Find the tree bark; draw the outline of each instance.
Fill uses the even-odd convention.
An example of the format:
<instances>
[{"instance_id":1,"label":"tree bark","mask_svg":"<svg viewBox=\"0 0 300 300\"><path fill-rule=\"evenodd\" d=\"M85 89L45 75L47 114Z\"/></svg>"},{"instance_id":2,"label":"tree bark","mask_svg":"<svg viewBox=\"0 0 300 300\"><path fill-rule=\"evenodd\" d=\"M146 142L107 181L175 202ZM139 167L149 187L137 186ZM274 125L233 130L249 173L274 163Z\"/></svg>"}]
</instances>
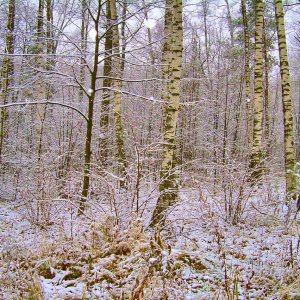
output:
<instances>
[{"instance_id":1,"label":"tree bark","mask_svg":"<svg viewBox=\"0 0 300 300\"><path fill-rule=\"evenodd\" d=\"M247 119L247 132L248 144L251 145L253 136L252 127L253 127L252 120L252 107L251 98L250 73L250 51L248 19L247 12L246 4L246 0L241 0L241 4L243 20L244 40L244 53L245 75L245 97L246 101Z\"/></svg>"},{"instance_id":2,"label":"tree bark","mask_svg":"<svg viewBox=\"0 0 300 300\"><path fill-rule=\"evenodd\" d=\"M164 223L165 219L165 213L168 207L174 204L176 200L178 189L177 176L175 172L176 162L176 130L178 119L180 91L180 84L182 61L183 38L182 17L182 0L166 0L165 21L165 27L164 32L165 38L162 57L162 77L165 82L161 96L162 100L166 102L163 109L163 150L160 177L161 181L159 187L160 196L159 196L152 218L151 226L155 226Z\"/></svg>"},{"instance_id":3,"label":"tree bark","mask_svg":"<svg viewBox=\"0 0 300 300\"><path fill-rule=\"evenodd\" d=\"M125 67L126 51L126 37L125 35L127 10L127 0L123 0L122 17L121 31L122 45L122 49L121 58L122 56L121 65L121 71L123 75Z\"/></svg>"},{"instance_id":4,"label":"tree bark","mask_svg":"<svg viewBox=\"0 0 300 300\"><path fill-rule=\"evenodd\" d=\"M291 96L291 84L287 49L285 29L283 4L281 0L275 0L275 9L279 51L281 79L282 97L284 120L284 142L285 164L286 189L286 193L291 195L295 193L296 186L295 165L294 133L294 116L292 103Z\"/></svg>"},{"instance_id":5,"label":"tree bark","mask_svg":"<svg viewBox=\"0 0 300 300\"><path fill-rule=\"evenodd\" d=\"M87 4L87 0L82 0L81 3L81 30L80 28L81 42L80 49L81 53L80 64L80 84L84 87L85 81L86 56L87 44L88 24ZM79 101L82 102L84 98L84 92L82 88L80 88L79 91L78 95L79 97Z\"/></svg>"},{"instance_id":6,"label":"tree bark","mask_svg":"<svg viewBox=\"0 0 300 300\"><path fill-rule=\"evenodd\" d=\"M264 136L267 143L266 146L267 147L266 151L269 152L270 132L270 122L269 105L270 101L269 96L269 60L268 55L269 49L267 36L266 27L266 20L264 17L263 24L263 49L264 69L264 116L265 132Z\"/></svg>"},{"instance_id":7,"label":"tree bark","mask_svg":"<svg viewBox=\"0 0 300 300\"><path fill-rule=\"evenodd\" d=\"M255 19L255 55L254 78L254 119L253 138L253 142L251 152L251 159L250 164L252 171L251 175L253 182L257 180L261 177L263 169L261 165L262 161L262 151L263 123L263 82L263 53L262 48L263 40L262 42L263 24L263 0L256 0L255 5L255 10L256 14Z\"/></svg>"},{"instance_id":8,"label":"tree bark","mask_svg":"<svg viewBox=\"0 0 300 300\"><path fill-rule=\"evenodd\" d=\"M122 118L122 106L121 104L122 96L120 91L122 86L122 81L115 79L113 79L114 99L114 117L116 141L117 152L118 164L119 162L120 187L124 188L126 184L125 181L127 164L126 159L124 141L124 130ZM119 47L120 47L119 38L119 34L117 21L117 17L116 0L110 0L111 17L113 25L112 29L113 33L113 38L112 42L114 52L113 61L113 68L112 73L115 78L122 78L121 69L121 59Z\"/></svg>"},{"instance_id":9,"label":"tree bark","mask_svg":"<svg viewBox=\"0 0 300 300\"><path fill-rule=\"evenodd\" d=\"M231 47L234 47L234 28L231 14L229 2L228 0L225 0L227 12L227 19L229 30L230 35L230 39Z\"/></svg>"},{"instance_id":10,"label":"tree bark","mask_svg":"<svg viewBox=\"0 0 300 300\"><path fill-rule=\"evenodd\" d=\"M44 40L45 35L44 34L44 18L45 0L39 0L38 10L37 15L37 36L34 51L34 53L39 55L32 62L35 68L39 68L43 69L45 67L43 59L43 52L45 47ZM39 162L41 159L43 143L42 144L43 136L44 124L46 113L47 106L41 106L37 105L35 108L36 112L35 111L37 121L36 128L36 134L37 138L36 143L36 148L37 158ZM36 98L39 100L43 99L45 94L45 88L43 80L39 77L37 81L38 85L36 91Z\"/></svg>"},{"instance_id":11,"label":"tree bark","mask_svg":"<svg viewBox=\"0 0 300 300\"><path fill-rule=\"evenodd\" d=\"M14 69L13 58L10 56L5 56L3 60L2 71L1 78L2 76L1 88L2 104L7 104L11 86L13 81ZM6 30L5 45L5 54L14 54L14 38L15 16L15 0L9 0L8 14ZM0 114L0 162L2 157L3 144L4 136L7 135L7 131L5 129L5 124L8 117L7 113L5 108L2 108Z\"/></svg>"},{"instance_id":12,"label":"tree bark","mask_svg":"<svg viewBox=\"0 0 300 300\"><path fill-rule=\"evenodd\" d=\"M109 148L108 150L109 142L108 138L109 124L109 116L111 96L111 91L104 88L110 88L112 85L111 75L112 69L112 47L113 49L112 35L111 12L110 5L110 0L107 0L106 5L106 22L105 47L105 57L103 70L103 74L104 78L103 81L103 85L104 89L103 89L101 106L100 129L101 134L99 142L99 146L100 160L103 166L106 167L108 158Z\"/></svg>"},{"instance_id":13,"label":"tree bark","mask_svg":"<svg viewBox=\"0 0 300 300\"><path fill-rule=\"evenodd\" d=\"M91 149L92 143L93 116L94 114L94 105L96 93L97 74L98 70L100 39L99 36L99 24L101 8L101 1L98 2L97 16L94 19L94 25L96 34L95 39L95 44L93 62L93 68L91 73L90 82L90 87L88 97L88 117L86 130L85 153L85 157L84 170L82 192L81 199L78 214L81 215L85 208L85 203L87 200L90 184L90 167L92 151Z\"/></svg>"}]
</instances>

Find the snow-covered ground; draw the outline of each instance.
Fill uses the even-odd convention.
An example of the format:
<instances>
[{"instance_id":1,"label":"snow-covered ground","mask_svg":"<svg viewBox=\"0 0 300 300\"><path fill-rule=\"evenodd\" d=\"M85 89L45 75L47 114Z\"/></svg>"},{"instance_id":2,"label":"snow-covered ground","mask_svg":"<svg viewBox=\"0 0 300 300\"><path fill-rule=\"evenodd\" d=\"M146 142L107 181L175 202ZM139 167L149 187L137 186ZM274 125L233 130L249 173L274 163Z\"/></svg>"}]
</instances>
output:
<instances>
[{"instance_id":1,"label":"snow-covered ground","mask_svg":"<svg viewBox=\"0 0 300 300\"><path fill-rule=\"evenodd\" d=\"M159 233L149 230L143 223L142 219L133 220L126 229L116 224L113 218L98 214L89 219L83 217L77 218L71 210L56 209L52 224L45 228L38 228L26 219L26 211L14 203L1 202L0 207L0 248L1 252L0 269L0 299L171 299L300 299L300 216L296 217L294 212L290 213L283 202L266 200L261 194L249 198L242 216L237 224L231 225L215 206L219 199L193 191L182 191L179 203L171 210L164 230Z\"/></svg>"}]
</instances>

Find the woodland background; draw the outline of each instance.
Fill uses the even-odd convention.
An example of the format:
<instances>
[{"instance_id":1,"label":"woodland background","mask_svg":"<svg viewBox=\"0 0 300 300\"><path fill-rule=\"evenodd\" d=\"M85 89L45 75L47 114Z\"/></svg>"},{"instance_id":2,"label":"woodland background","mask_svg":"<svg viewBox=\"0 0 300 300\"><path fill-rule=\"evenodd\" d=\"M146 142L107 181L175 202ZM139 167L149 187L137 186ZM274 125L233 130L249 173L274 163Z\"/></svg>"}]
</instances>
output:
<instances>
[{"instance_id":1,"label":"woodland background","mask_svg":"<svg viewBox=\"0 0 300 300\"><path fill-rule=\"evenodd\" d=\"M297 163L300 159L300 43L299 2L284 2L285 22L289 63L292 129L287 132L284 115L287 111L283 99L278 40L274 3L270 1L239 1L219 0L183 1L112 0L100 1L55 0L23 1L8 0L0 2L1 130L0 157L1 175L0 194L2 235L0 293L6 299L296 299L299 270L299 229L297 196L299 192ZM288 166L286 144L288 135L293 142L293 164ZM260 97L261 111L256 110L256 97Z\"/></svg>"}]
</instances>

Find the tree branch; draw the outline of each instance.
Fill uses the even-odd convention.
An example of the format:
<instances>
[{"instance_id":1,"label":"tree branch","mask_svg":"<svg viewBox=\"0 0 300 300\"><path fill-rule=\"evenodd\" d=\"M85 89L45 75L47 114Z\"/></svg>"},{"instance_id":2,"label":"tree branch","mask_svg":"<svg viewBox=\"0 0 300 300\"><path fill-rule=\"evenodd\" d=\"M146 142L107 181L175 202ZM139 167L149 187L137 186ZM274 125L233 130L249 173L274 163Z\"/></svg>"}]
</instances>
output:
<instances>
[{"instance_id":1,"label":"tree branch","mask_svg":"<svg viewBox=\"0 0 300 300\"><path fill-rule=\"evenodd\" d=\"M289 6L287 7L292 6L300 5L300 2L296 2L298 3L285 4L282 6Z\"/></svg>"},{"instance_id":2,"label":"tree branch","mask_svg":"<svg viewBox=\"0 0 300 300\"><path fill-rule=\"evenodd\" d=\"M23 102L11 103L3 105L0 105L0 109L14 106L18 106L35 105L44 104L56 105L69 108L75 111L81 115L86 121L87 122L89 121L88 117L82 112L78 109L72 106L65 104L57 102L49 101L36 101L32 102Z\"/></svg>"}]
</instances>

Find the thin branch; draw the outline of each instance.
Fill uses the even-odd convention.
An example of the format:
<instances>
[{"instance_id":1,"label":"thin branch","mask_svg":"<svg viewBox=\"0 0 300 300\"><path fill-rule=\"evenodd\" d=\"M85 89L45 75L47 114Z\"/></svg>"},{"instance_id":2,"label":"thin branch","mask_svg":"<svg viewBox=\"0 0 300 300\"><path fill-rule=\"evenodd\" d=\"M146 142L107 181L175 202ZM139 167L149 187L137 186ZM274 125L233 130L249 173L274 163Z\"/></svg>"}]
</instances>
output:
<instances>
[{"instance_id":1,"label":"thin branch","mask_svg":"<svg viewBox=\"0 0 300 300\"><path fill-rule=\"evenodd\" d=\"M77 58L81 58L81 55L63 54L55 54L51 53L47 54L42 54L24 53L15 53L11 54L2 52L0 52L0 56L7 56L16 57L14 56L23 57L60 57ZM73 43L72 43L73 45L75 44Z\"/></svg>"},{"instance_id":2,"label":"thin branch","mask_svg":"<svg viewBox=\"0 0 300 300\"><path fill-rule=\"evenodd\" d=\"M286 7L293 6L300 5L300 2L297 3L285 4L282 6L288 6Z\"/></svg>"},{"instance_id":3,"label":"thin branch","mask_svg":"<svg viewBox=\"0 0 300 300\"><path fill-rule=\"evenodd\" d=\"M149 98L141 95L136 94L126 91L113 88L107 87L102 87L100 88L99 88L95 91L104 90L108 90L121 93L122 94L130 95L131 96L142 99L148 101L152 102L161 103L167 104L169 102L151 98L153 97Z\"/></svg>"},{"instance_id":4,"label":"thin branch","mask_svg":"<svg viewBox=\"0 0 300 300\"><path fill-rule=\"evenodd\" d=\"M158 78L136 79L127 79L119 78L108 76L98 76L97 79L110 79L118 81L127 82L135 83L138 82L157 81L161 81L163 79Z\"/></svg>"},{"instance_id":5,"label":"thin branch","mask_svg":"<svg viewBox=\"0 0 300 300\"><path fill-rule=\"evenodd\" d=\"M0 105L0 109L14 106L18 106L35 105L44 104L58 105L60 106L69 108L75 111L81 115L86 121L87 122L89 121L88 117L82 112L78 109L70 105L64 104L59 102L47 101L34 101L32 102L19 102Z\"/></svg>"}]
</instances>

